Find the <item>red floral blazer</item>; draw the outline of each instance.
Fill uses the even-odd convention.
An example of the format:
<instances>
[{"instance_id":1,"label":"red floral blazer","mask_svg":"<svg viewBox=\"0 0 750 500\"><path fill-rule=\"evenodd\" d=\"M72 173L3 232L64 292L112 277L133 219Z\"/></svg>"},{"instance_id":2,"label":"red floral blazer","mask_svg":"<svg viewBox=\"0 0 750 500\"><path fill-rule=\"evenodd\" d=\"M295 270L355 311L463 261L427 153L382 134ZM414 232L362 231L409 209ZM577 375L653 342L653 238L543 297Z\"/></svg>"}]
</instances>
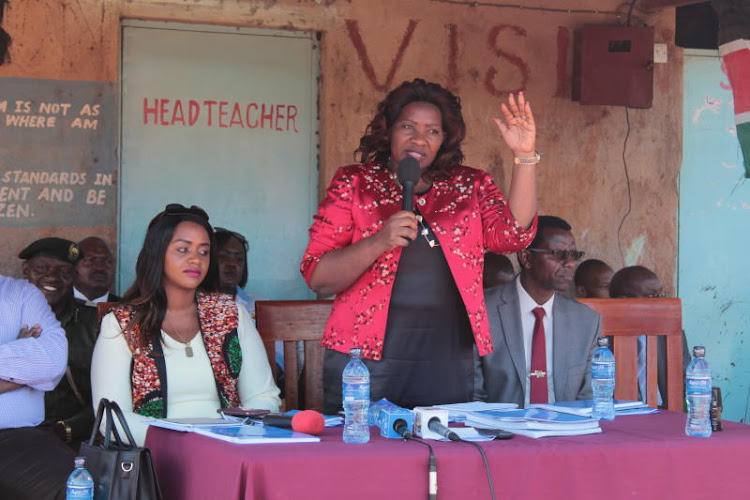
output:
<instances>
[{"instance_id":1,"label":"red floral blazer","mask_svg":"<svg viewBox=\"0 0 750 500\"><path fill-rule=\"evenodd\" d=\"M482 287L482 274L485 249L499 254L521 250L530 244L536 233L536 216L528 229L520 228L511 213L509 205L489 174L474 168L459 166L434 180L432 188L422 195L415 195L415 205L434 231L443 252L466 308L479 352L482 356L493 352ZM301 263L301 272L308 284L316 266L325 252L344 247L378 232L389 218L402 208L402 190L386 167L376 164L356 164L340 168L334 176L309 230L310 240ZM381 360L391 293L402 249L397 247L384 253L348 289L336 295L322 343L325 347L346 353L353 347L360 347L365 358Z\"/></svg>"}]
</instances>

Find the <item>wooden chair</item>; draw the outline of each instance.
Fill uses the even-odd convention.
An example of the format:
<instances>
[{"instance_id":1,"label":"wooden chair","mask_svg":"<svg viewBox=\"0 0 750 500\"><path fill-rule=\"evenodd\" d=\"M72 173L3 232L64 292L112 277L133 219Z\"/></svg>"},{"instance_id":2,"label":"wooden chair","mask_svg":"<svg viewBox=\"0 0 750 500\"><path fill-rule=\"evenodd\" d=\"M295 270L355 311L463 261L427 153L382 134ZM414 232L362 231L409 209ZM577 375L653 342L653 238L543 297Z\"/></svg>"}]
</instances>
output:
<instances>
[{"instance_id":1,"label":"wooden chair","mask_svg":"<svg viewBox=\"0 0 750 500\"><path fill-rule=\"evenodd\" d=\"M332 300L280 300L278 301L256 301L255 306L257 328L264 343L269 361L276 377L275 348L274 342L282 340L284 347L284 373L285 409L312 409L323 411L323 361L324 349L320 344L326 323L331 311ZM298 343L302 343L303 366L300 366L298 358Z\"/></svg>"},{"instance_id":2,"label":"wooden chair","mask_svg":"<svg viewBox=\"0 0 750 500\"><path fill-rule=\"evenodd\" d=\"M117 305L120 302L101 302L96 304L97 306L97 321L100 326L103 317L108 313L109 313L113 306Z\"/></svg>"},{"instance_id":3,"label":"wooden chair","mask_svg":"<svg viewBox=\"0 0 750 500\"><path fill-rule=\"evenodd\" d=\"M602 335L613 336L616 365L616 378L615 399L638 400L637 360L638 356L637 336L646 334L647 340L646 346L647 352L646 381L647 404L652 407L657 407L658 374L657 369L657 337L662 336L666 337L666 362L667 384L666 391L662 391L663 405L669 410L682 411L684 403L683 380L684 373L683 360L683 343L681 301L675 298L620 298L616 299L577 299L582 303L597 311L602 317Z\"/></svg>"}]
</instances>

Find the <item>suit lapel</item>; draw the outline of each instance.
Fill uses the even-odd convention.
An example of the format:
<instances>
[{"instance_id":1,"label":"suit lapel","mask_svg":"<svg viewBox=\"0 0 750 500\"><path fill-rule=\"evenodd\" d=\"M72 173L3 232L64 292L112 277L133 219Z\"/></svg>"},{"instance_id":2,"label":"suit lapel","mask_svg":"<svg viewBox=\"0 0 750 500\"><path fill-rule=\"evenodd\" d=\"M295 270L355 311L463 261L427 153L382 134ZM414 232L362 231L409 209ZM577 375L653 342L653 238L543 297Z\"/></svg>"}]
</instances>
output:
<instances>
[{"instance_id":1,"label":"suit lapel","mask_svg":"<svg viewBox=\"0 0 750 500\"><path fill-rule=\"evenodd\" d=\"M565 384L567 380L566 372L566 368L572 359L571 354L573 339L571 336L576 334L574 322L574 317L563 296L556 294L553 306L553 377L556 401L566 393L566 389Z\"/></svg>"},{"instance_id":2,"label":"suit lapel","mask_svg":"<svg viewBox=\"0 0 750 500\"><path fill-rule=\"evenodd\" d=\"M514 279L511 286L505 287L498 308L500 318L503 329L503 333L506 343L523 391L527 374L526 365L526 360L523 342L523 333L522 329L516 280Z\"/></svg>"}]
</instances>

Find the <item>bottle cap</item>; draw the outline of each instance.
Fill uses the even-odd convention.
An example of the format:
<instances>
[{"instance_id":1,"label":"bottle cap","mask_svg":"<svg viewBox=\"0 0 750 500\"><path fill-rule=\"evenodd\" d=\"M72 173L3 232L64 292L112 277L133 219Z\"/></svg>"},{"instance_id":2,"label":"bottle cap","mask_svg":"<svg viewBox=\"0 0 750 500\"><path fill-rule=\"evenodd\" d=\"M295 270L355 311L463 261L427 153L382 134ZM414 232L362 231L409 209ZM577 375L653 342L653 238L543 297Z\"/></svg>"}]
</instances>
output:
<instances>
[{"instance_id":1,"label":"bottle cap","mask_svg":"<svg viewBox=\"0 0 750 500\"><path fill-rule=\"evenodd\" d=\"M74 461L75 465L75 467L80 468L81 468L85 467L86 463L86 457L84 456L77 456Z\"/></svg>"},{"instance_id":2,"label":"bottle cap","mask_svg":"<svg viewBox=\"0 0 750 500\"><path fill-rule=\"evenodd\" d=\"M350 356L359 358L360 356L361 358L361 348L351 348L350 351Z\"/></svg>"},{"instance_id":3,"label":"bottle cap","mask_svg":"<svg viewBox=\"0 0 750 500\"><path fill-rule=\"evenodd\" d=\"M609 338L607 337L599 337L597 340L597 345L600 347L608 347L609 345Z\"/></svg>"},{"instance_id":4,"label":"bottle cap","mask_svg":"<svg viewBox=\"0 0 750 500\"><path fill-rule=\"evenodd\" d=\"M703 346L694 346L693 349L693 356L701 358L705 356L705 347Z\"/></svg>"}]
</instances>

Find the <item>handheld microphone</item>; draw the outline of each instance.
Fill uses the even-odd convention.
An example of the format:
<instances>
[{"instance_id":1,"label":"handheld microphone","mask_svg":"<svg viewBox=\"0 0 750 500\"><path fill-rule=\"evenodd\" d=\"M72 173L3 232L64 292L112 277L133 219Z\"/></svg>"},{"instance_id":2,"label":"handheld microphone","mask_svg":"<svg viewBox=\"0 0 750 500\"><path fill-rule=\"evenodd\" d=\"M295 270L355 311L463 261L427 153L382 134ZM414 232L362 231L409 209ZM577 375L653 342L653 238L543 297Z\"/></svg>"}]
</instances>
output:
<instances>
[{"instance_id":1,"label":"handheld microphone","mask_svg":"<svg viewBox=\"0 0 750 500\"><path fill-rule=\"evenodd\" d=\"M432 439L437 440L445 438L452 440L457 440L450 436L451 435L458 439L457 434L447 428L448 420L448 410L443 409L427 408L418 407L414 409L414 428L416 435L424 439Z\"/></svg>"},{"instance_id":2,"label":"handheld microphone","mask_svg":"<svg viewBox=\"0 0 750 500\"><path fill-rule=\"evenodd\" d=\"M323 415L314 410L304 410L293 415L275 414L268 414L260 418L264 425L285 428L289 428L297 432L314 435L321 434L325 426L325 421Z\"/></svg>"},{"instance_id":3,"label":"handheld microphone","mask_svg":"<svg viewBox=\"0 0 750 500\"><path fill-rule=\"evenodd\" d=\"M410 156L406 156L398 165L397 176L399 182L403 187L403 202L402 209L405 210L412 211L414 207L413 198L414 187L419 180L421 173L419 162L414 158Z\"/></svg>"},{"instance_id":4,"label":"handheld microphone","mask_svg":"<svg viewBox=\"0 0 750 500\"><path fill-rule=\"evenodd\" d=\"M460 437L454 432L450 430L447 426L443 425L438 417L432 417L428 422L428 426L429 430L438 434L442 437L448 439L452 441L461 441Z\"/></svg>"},{"instance_id":5,"label":"handheld microphone","mask_svg":"<svg viewBox=\"0 0 750 500\"><path fill-rule=\"evenodd\" d=\"M390 406L381 409L378 421L381 436L388 438L401 438L408 439L412 437L411 429L413 425L414 416L412 412L403 408L395 406Z\"/></svg>"}]
</instances>

